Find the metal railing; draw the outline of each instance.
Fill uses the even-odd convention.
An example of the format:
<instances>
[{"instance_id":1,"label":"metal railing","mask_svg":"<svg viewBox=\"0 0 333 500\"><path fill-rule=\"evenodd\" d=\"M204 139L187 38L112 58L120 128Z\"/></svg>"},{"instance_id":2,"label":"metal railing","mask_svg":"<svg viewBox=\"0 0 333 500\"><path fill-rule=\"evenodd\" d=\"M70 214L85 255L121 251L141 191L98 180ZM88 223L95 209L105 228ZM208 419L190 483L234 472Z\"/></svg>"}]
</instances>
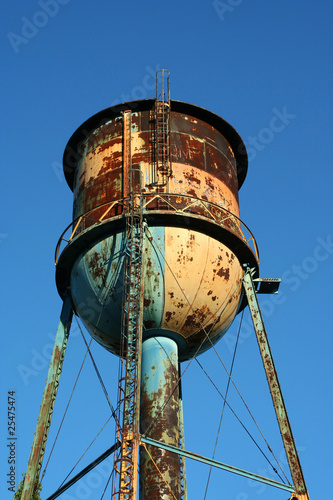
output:
<instances>
[{"instance_id":1,"label":"metal railing","mask_svg":"<svg viewBox=\"0 0 333 500\"><path fill-rule=\"evenodd\" d=\"M237 236L251 249L259 263L259 256L257 244L255 239L249 228L242 222L240 218L225 208L215 203L188 195L173 193L141 193L134 196L134 203L142 207L143 215L153 212L159 213L172 212L179 215L193 215L205 218L225 228L229 231ZM101 224L107 220L126 214L131 197L128 197L104 203L81 215L66 227L59 239L56 247L55 256L55 264L57 264L61 251L68 245L83 231L97 224Z\"/></svg>"}]
</instances>

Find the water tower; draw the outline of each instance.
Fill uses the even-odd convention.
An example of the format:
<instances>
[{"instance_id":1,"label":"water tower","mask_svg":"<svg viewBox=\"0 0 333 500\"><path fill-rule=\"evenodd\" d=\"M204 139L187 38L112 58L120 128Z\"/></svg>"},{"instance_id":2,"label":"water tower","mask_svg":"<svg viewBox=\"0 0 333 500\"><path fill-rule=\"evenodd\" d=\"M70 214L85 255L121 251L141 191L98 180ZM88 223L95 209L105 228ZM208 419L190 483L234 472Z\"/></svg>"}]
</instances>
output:
<instances>
[{"instance_id":1,"label":"water tower","mask_svg":"<svg viewBox=\"0 0 333 500\"><path fill-rule=\"evenodd\" d=\"M25 482L22 498L31 498L32 486L38 478L73 312L79 316L94 339L121 360L117 413L117 432L113 449L115 476L112 495L114 499L136 499L138 481L141 500L186 498L182 438L182 412L179 364L207 350L224 335L238 312L248 304L251 310L295 486L288 489L299 499L308 498L297 454L265 333L256 295L277 287L276 281L259 280L258 255L255 239L239 217L238 191L247 174L247 156L245 146L236 131L222 118L198 106L170 99L168 71L162 70L156 76L156 98L129 102L108 108L93 116L80 126L69 140L64 155L64 171L67 182L74 194L73 221L61 236L56 253L56 284L64 304Z\"/></svg>"}]
</instances>

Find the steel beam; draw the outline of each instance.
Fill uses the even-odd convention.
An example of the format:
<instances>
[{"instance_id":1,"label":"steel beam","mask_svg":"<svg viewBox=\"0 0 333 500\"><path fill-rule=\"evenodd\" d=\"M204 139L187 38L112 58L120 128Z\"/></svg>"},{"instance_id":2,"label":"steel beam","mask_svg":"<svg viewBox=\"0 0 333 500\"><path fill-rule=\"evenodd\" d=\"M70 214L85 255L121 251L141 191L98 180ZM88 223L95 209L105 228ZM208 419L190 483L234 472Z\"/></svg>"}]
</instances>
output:
<instances>
[{"instance_id":1,"label":"steel beam","mask_svg":"<svg viewBox=\"0 0 333 500\"><path fill-rule=\"evenodd\" d=\"M151 446L163 449L175 454L183 456L206 464L207 465L211 466L231 472L245 477L251 479L288 491L294 493L294 487L250 472L244 470L230 465L225 464L216 460L208 458L192 452L155 440L154 439L142 436L141 438L141 442Z\"/></svg>"},{"instance_id":2,"label":"steel beam","mask_svg":"<svg viewBox=\"0 0 333 500\"><path fill-rule=\"evenodd\" d=\"M92 470L103 461L111 454L117 450L121 443L117 442L112 447L107 450L90 464L87 466L70 480L57 489L53 494L49 496L46 500L53 500L57 498L79 480Z\"/></svg>"},{"instance_id":3,"label":"steel beam","mask_svg":"<svg viewBox=\"0 0 333 500\"><path fill-rule=\"evenodd\" d=\"M73 314L72 305L70 294L67 294L64 300L51 358L44 391L33 442L27 469L22 493L21 500L32 500L35 487L38 482L43 459L56 396L66 348Z\"/></svg>"},{"instance_id":4,"label":"steel beam","mask_svg":"<svg viewBox=\"0 0 333 500\"><path fill-rule=\"evenodd\" d=\"M300 500L309 500L309 496L307 489L296 447L283 397L266 332L252 276L251 268L246 268L243 277L243 284L247 299L259 347L275 410L286 454L294 485L296 497Z\"/></svg>"}]
</instances>

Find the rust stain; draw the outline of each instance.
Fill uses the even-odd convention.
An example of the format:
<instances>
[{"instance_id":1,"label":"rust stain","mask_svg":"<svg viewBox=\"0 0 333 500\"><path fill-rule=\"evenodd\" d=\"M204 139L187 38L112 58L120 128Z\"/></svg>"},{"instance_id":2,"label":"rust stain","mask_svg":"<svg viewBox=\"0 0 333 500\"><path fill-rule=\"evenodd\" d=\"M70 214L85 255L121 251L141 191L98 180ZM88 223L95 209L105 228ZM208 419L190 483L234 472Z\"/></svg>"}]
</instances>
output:
<instances>
[{"instance_id":1,"label":"rust stain","mask_svg":"<svg viewBox=\"0 0 333 500\"><path fill-rule=\"evenodd\" d=\"M148 385L148 379L147 374L144 378L142 383L140 412L141 430L142 434L148 429L152 421L159 415L149 432L149 436L155 440L162 441L177 446L179 445L179 391L177 385L178 374L172 365L168 361L165 365L161 378L164 382L163 388L160 386L157 390L149 392L147 389ZM151 460L148 454L142 446L141 448L140 459L140 487L143 498L158 500L162 498L170 498L170 488L172 492L172 498L180 498L180 457L176 454L158 448L153 446L146 446L153 460ZM156 465L163 476L162 478L156 469Z\"/></svg>"},{"instance_id":2,"label":"rust stain","mask_svg":"<svg viewBox=\"0 0 333 500\"><path fill-rule=\"evenodd\" d=\"M188 195L196 197L197 194L195 190L193 189L191 189L187 191L187 193Z\"/></svg>"},{"instance_id":3,"label":"rust stain","mask_svg":"<svg viewBox=\"0 0 333 500\"><path fill-rule=\"evenodd\" d=\"M144 323L145 328L148 329L154 328L153 327L155 323L155 321L151 320L145 320Z\"/></svg>"},{"instance_id":4,"label":"rust stain","mask_svg":"<svg viewBox=\"0 0 333 500\"><path fill-rule=\"evenodd\" d=\"M207 176L206 178L205 176L205 181L207 186L211 189L214 190L215 188L214 183L212 178Z\"/></svg>"},{"instance_id":5,"label":"rust stain","mask_svg":"<svg viewBox=\"0 0 333 500\"><path fill-rule=\"evenodd\" d=\"M105 273L105 269L102 261L100 263L101 257L99 253L95 251L92 256L89 260L89 267L92 277L96 280L99 278L103 278Z\"/></svg>"},{"instance_id":6,"label":"rust stain","mask_svg":"<svg viewBox=\"0 0 333 500\"><path fill-rule=\"evenodd\" d=\"M96 153L100 155L102 153L106 150L110 148L110 146L114 146L122 143L122 138L114 138L114 139L107 141L103 142L102 144L98 144L98 145L96 149Z\"/></svg>"},{"instance_id":7,"label":"rust stain","mask_svg":"<svg viewBox=\"0 0 333 500\"><path fill-rule=\"evenodd\" d=\"M221 267L217 272L216 274L220 277L224 277L225 280L228 281L230 277L230 269L228 268L224 269L226 268Z\"/></svg>"},{"instance_id":8,"label":"rust stain","mask_svg":"<svg viewBox=\"0 0 333 500\"><path fill-rule=\"evenodd\" d=\"M201 179L197 178L195 174L193 167L191 170L184 170L184 174L183 174L186 180L197 185L198 186L200 186L201 182Z\"/></svg>"},{"instance_id":9,"label":"rust stain","mask_svg":"<svg viewBox=\"0 0 333 500\"><path fill-rule=\"evenodd\" d=\"M173 312L167 311L165 314L166 322L169 322L173 314L175 314L175 312Z\"/></svg>"},{"instance_id":10,"label":"rust stain","mask_svg":"<svg viewBox=\"0 0 333 500\"><path fill-rule=\"evenodd\" d=\"M205 304L199 309L195 310L193 314L188 315L185 322L184 323L184 328L191 327L191 328L196 327L201 323L205 321L205 319L209 314L209 310L206 304Z\"/></svg>"}]
</instances>

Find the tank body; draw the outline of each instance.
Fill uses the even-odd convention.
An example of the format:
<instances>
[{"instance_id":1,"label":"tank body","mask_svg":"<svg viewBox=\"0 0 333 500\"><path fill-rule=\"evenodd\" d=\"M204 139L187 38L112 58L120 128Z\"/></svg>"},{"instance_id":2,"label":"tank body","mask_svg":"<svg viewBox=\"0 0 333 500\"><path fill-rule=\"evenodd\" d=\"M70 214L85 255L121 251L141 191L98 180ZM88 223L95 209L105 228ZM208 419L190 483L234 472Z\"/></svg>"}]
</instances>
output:
<instances>
[{"instance_id":1,"label":"tank body","mask_svg":"<svg viewBox=\"0 0 333 500\"><path fill-rule=\"evenodd\" d=\"M128 103L105 110L83 124L69 141L64 157L64 168L67 180L74 193L73 219L76 223L73 238L61 255L57 267L57 283L60 294L70 288L75 309L94 338L110 351L119 355L126 243L125 225L127 200L131 195L143 214L143 279L144 301L143 311L144 339L156 336L166 336L177 342L180 362L207 349L226 332L240 307L241 297L242 264L251 260L256 265L256 259L244 239L239 219L238 190L246 175L247 161L245 147L235 130L217 115L187 103L172 101L169 116L169 151L170 167L167 175L162 176L156 169L155 153L156 141L154 123L154 99ZM126 139L130 146L130 158L133 175L130 189L124 160ZM131 110L130 130L125 140L123 111Z\"/></svg>"}]
</instances>

